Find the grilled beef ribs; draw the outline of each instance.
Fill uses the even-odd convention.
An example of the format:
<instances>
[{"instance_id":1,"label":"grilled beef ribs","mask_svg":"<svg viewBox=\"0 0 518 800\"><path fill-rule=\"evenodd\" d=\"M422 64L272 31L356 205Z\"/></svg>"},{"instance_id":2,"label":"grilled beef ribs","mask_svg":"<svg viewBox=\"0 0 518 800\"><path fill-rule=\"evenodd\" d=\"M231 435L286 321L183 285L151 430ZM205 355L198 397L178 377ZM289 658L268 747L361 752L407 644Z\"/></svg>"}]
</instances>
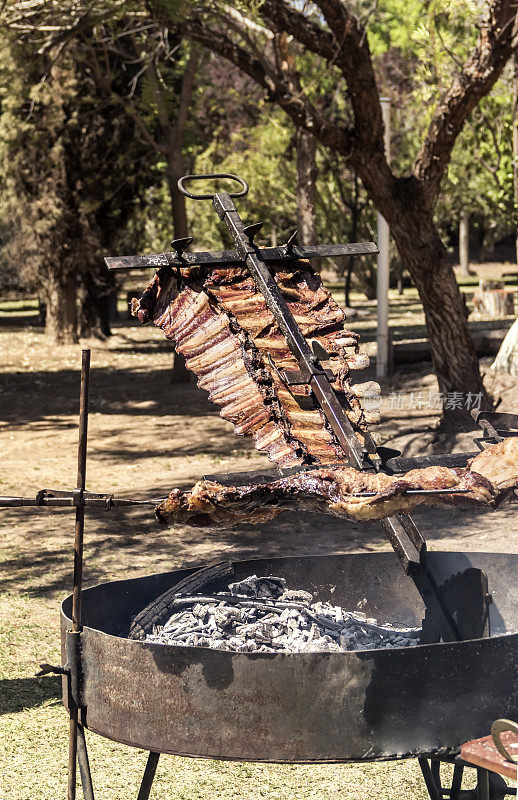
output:
<instances>
[{"instance_id":1,"label":"grilled beef ribs","mask_svg":"<svg viewBox=\"0 0 518 800\"><path fill-rule=\"evenodd\" d=\"M266 452L270 459L285 467L305 464L343 462L345 454L306 385L287 385L282 370L298 371L298 365L247 269L206 270L199 268L180 270L175 274L168 268L160 268L140 300L133 302L133 313L143 323L151 321L164 330L166 336L186 359L187 367L198 376L198 385L209 392L209 399L221 407L221 416L232 422L237 435L252 435L258 450ZM325 349L322 365L333 373L333 386L339 394L359 439L371 452L374 448L366 423L378 421L378 411L363 410L360 399L379 390L378 384L366 383L352 386L349 372L368 367L369 357L359 351L358 335L344 329L345 315L322 285L321 280L306 262L298 262L289 270L273 265L271 269L278 285L306 339L311 343L315 341Z\"/></svg>"},{"instance_id":2,"label":"grilled beef ribs","mask_svg":"<svg viewBox=\"0 0 518 800\"><path fill-rule=\"evenodd\" d=\"M413 470L400 477L361 472L351 468L328 467L299 472L289 477L258 485L230 487L206 480L199 481L189 493L175 489L163 503L156 508L157 519L163 524L169 526L186 524L198 527L231 527L245 522L259 524L268 521L284 510L309 511L358 520L375 520L410 510L422 503L432 505L442 503L456 505L495 506L514 489L518 487L518 437L513 437L490 447L471 461L467 468L452 469L441 467L431 467ZM414 489L443 489L445 494L415 495L406 493ZM448 493L449 489L467 489L466 493ZM374 496L355 496L374 491Z\"/></svg>"}]
</instances>

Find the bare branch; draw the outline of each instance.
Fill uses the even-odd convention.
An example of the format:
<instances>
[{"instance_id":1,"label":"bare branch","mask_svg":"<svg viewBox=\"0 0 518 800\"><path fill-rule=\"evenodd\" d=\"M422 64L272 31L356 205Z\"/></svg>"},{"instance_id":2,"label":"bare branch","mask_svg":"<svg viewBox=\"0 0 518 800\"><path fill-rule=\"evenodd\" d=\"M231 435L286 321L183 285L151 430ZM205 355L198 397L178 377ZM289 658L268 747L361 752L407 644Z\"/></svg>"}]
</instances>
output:
<instances>
[{"instance_id":1,"label":"bare branch","mask_svg":"<svg viewBox=\"0 0 518 800\"><path fill-rule=\"evenodd\" d=\"M238 10L227 4L223 4L223 8L225 13L236 21L241 29L246 29L254 33L260 34L264 36L268 39L272 39L273 35L271 30L260 25L247 17Z\"/></svg>"},{"instance_id":2,"label":"bare branch","mask_svg":"<svg viewBox=\"0 0 518 800\"><path fill-rule=\"evenodd\" d=\"M100 65L94 48L91 49L91 64L94 71L96 80L108 97L123 109L133 122L143 138L152 149L157 152L165 152L165 149L153 138L144 124L140 116L129 99L125 99L112 89L111 83L104 70Z\"/></svg>"}]
</instances>

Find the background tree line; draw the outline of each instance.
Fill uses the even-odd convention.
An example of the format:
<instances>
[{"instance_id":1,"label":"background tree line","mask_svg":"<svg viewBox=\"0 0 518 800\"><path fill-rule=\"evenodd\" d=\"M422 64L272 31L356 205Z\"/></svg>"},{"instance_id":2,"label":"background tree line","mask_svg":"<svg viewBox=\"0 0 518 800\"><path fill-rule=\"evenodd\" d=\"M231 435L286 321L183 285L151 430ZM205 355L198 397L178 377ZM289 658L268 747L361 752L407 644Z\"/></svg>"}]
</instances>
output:
<instances>
[{"instance_id":1,"label":"background tree line","mask_svg":"<svg viewBox=\"0 0 518 800\"><path fill-rule=\"evenodd\" d=\"M409 271L423 304L440 391L480 391L482 386L473 344L467 328L465 308L446 250L455 244L460 215L467 212L479 231L482 245L516 234L512 142L517 123L513 55L516 43L516 8L511 0L386 0L374 5L363 0L324 0L302 4L285 0L189 3L173 0L72 2L9 0L3 4L0 61L0 209L2 213L3 262L24 284L41 292L47 306L47 330L58 342L76 339L78 332L108 334L107 307L113 284L103 267L101 253L168 248L171 239L189 234L203 247L221 247L227 243L212 214L192 211L175 188L181 172L227 170L245 175L253 189L242 205L244 216L266 220L265 235L271 242L282 241L297 223L303 241L375 238L375 212L380 210L390 223L400 265ZM349 288L352 280L372 298L376 266L359 260L338 265ZM394 110L392 164L384 158L379 97L391 96Z\"/></svg>"}]
</instances>

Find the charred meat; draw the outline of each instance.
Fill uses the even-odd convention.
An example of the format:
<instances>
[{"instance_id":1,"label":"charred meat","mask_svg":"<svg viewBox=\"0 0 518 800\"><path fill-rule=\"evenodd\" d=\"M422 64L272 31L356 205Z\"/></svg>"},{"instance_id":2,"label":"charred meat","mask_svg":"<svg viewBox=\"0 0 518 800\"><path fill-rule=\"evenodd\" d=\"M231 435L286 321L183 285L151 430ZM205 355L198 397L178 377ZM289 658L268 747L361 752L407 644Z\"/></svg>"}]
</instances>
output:
<instances>
[{"instance_id":1,"label":"charred meat","mask_svg":"<svg viewBox=\"0 0 518 800\"><path fill-rule=\"evenodd\" d=\"M351 468L329 467L299 472L294 475L268 483L250 486L229 487L207 480L199 481L189 493L176 489L156 509L157 520L170 527L187 524L198 527L218 528L247 523L261 524L271 519L283 510L292 510L325 513L338 517L359 520L374 520L411 510L419 504L457 504L494 507L518 486L518 437L512 437L488 448L470 462L468 468L456 469L433 467L411 470L401 477L361 472ZM426 495L409 494L408 490L444 490L440 494ZM463 489L465 493L448 493L453 489Z\"/></svg>"},{"instance_id":2,"label":"charred meat","mask_svg":"<svg viewBox=\"0 0 518 800\"><path fill-rule=\"evenodd\" d=\"M179 270L177 275L167 268L161 268L142 297L133 303L133 313L143 323L152 322L162 329L186 361L187 367L197 375L199 386L208 391L210 400L221 407L221 416L233 423L236 434L253 436L257 449L267 453L270 459L285 467L307 464L343 462L345 455L306 385L287 385L283 378L283 370L298 371L298 365L247 269L205 270L198 268ZM350 373L368 367L369 357L359 351L358 336L344 328L345 316L307 262L299 262L290 270L272 267L275 279L303 334L310 343L317 342L325 351L326 357L321 359L324 367L333 373L333 387L339 394L359 440L372 451L373 445L366 423L378 421L378 412L364 409L365 396L380 390L373 382L352 385Z\"/></svg>"}]
</instances>

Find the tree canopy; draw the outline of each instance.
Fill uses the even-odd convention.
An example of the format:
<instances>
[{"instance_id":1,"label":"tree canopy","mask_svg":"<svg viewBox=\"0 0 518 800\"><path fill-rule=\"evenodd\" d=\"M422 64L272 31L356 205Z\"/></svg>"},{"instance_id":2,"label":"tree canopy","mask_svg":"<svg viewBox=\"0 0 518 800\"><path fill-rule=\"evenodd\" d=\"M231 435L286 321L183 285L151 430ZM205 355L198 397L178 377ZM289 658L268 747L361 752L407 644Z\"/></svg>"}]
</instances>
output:
<instances>
[{"instance_id":1,"label":"tree canopy","mask_svg":"<svg viewBox=\"0 0 518 800\"><path fill-rule=\"evenodd\" d=\"M257 189L244 208L271 223L270 238L284 237L292 226L295 202L307 202L300 194L301 131L310 136L303 148L314 151L308 174L316 174L312 226L327 240L366 236L373 231L375 209L382 212L390 224L402 264L409 270L423 303L440 389L478 392L482 387L474 350L467 328L464 304L445 251L461 210L468 211L488 236L502 236L516 229L516 212L512 195L511 105L512 77L509 61L516 42L516 9L512 0L407 0L388 0L374 5L366 0L319 0L303 3L287 0L185 3L180 0L151 0L146 4L108 0L66 0L58 4L44 0L8 0L4 5L4 28L11 38L51 66L38 80L49 83L54 68L66 69L73 52L88 65L79 81L91 81L98 106L131 126L132 136L147 153L148 182L139 183L139 201L128 215L120 202L120 230L140 231L142 244L165 245L172 234L171 214L175 235L188 229L183 201L175 196L176 177L183 169L227 169L245 174ZM221 246L223 236L207 215L190 212L189 231L206 246ZM394 115L391 164L384 155L380 97L384 95L391 97ZM359 269L360 285L369 292L373 278ZM151 208L153 219L138 223ZM132 148L118 149L122 161ZM130 174L131 156L124 169Z\"/></svg>"}]
</instances>

